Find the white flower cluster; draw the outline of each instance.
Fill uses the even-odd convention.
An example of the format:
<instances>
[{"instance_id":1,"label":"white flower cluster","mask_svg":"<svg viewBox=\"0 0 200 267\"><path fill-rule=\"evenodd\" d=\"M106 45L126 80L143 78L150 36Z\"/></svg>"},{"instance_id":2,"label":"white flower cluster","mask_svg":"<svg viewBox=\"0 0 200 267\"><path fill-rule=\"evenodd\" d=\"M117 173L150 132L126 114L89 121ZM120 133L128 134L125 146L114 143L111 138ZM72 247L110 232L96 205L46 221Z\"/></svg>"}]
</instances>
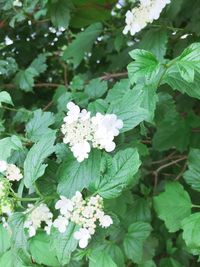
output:
<instances>
[{"instance_id":1,"label":"white flower cluster","mask_svg":"<svg viewBox=\"0 0 200 267\"><path fill-rule=\"evenodd\" d=\"M91 147L102 149L104 149L108 152L112 152L115 148L114 137L119 135L119 131L123 126L122 120L118 119L115 114L107 114L103 115L99 113L92 117L91 116L90 112L84 109L81 111L79 107L72 102L67 103L68 112L67 115L64 119L64 123L62 126L61 130L64 135L63 141L65 144L69 144L71 150L79 162L81 162L86 158L88 158Z\"/></svg>"},{"instance_id":2,"label":"white flower cluster","mask_svg":"<svg viewBox=\"0 0 200 267\"><path fill-rule=\"evenodd\" d=\"M126 25L122 33L127 34L130 30L130 34L133 36L136 33L140 31L144 28L145 28L148 23L151 23L159 18L160 14L166 5L170 3L171 0L140 0L140 4L139 6L132 9L132 11L127 11L126 16L126 21L125 19Z\"/></svg>"},{"instance_id":3,"label":"white flower cluster","mask_svg":"<svg viewBox=\"0 0 200 267\"><path fill-rule=\"evenodd\" d=\"M16 0L13 2L13 6L18 7L22 7L22 2L18 0Z\"/></svg>"},{"instance_id":4,"label":"white flower cluster","mask_svg":"<svg viewBox=\"0 0 200 267\"><path fill-rule=\"evenodd\" d=\"M13 164L9 164L5 161L4 160L0 160L0 173L3 173L6 178L10 181L18 181L22 179L23 177L20 170L17 166Z\"/></svg>"},{"instance_id":5,"label":"white flower cluster","mask_svg":"<svg viewBox=\"0 0 200 267\"><path fill-rule=\"evenodd\" d=\"M27 218L24 223L24 228L27 228L29 233L30 238L31 237L35 235L37 230L37 229L41 227L42 222L46 224L45 228L43 229L48 233L46 234L50 234L50 230L52 225L52 221L53 215L50 211L46 204L42 203L38 206L34 206L33 204L28 204L28 209L26 210Z\"/></svg>"},{"instance_id":6,"label":"white flower cluster","mask_svg":"<svg viewBox=\"0 0 200 267\"><path fill-rule=\"evenodd\" d=\"M11 186L9 182L6 178L2 177L0 177L0 214L7 214L8 216L12 214L14 208L14 204L12 198L9 198L10 190Z\"/></svg>"},{"instance_id":7,"label":"white flower cluster","mask_svg":"<svg viewBox=\"0 0 200 267\"><path fill-rule=\"evenodd\" d=\"M80 248L86 248L89 240L94 233L97 226L97 221L102 228L107 228L113 223L112 219L109 215L105 215L103 208L103 199L99 195L90 197L86 200L84 200L81 193L77 191L75 195L72 199L68 199L62 195L57 203L56 202L55 208L60 210L60 214L53 224L61 233L65 232L70 221L75 223L76 225L80 226L80 229L74 233L74 238L79 241Z\"/></svg>"}]
</instances>

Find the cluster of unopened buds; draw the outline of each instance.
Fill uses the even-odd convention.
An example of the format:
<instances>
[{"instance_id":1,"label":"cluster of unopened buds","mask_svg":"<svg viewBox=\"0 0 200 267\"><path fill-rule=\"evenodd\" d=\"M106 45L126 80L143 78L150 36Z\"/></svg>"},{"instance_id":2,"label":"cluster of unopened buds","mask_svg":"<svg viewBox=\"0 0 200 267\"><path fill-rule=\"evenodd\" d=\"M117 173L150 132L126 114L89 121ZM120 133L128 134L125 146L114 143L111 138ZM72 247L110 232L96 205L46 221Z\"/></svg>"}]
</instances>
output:
<instances>
[{"instance_id":1,"label":"cluster of unopened buds","mask_svg":"<svg viewBox=\"0 0 200 267\"><path fill-rule=\"evenodd\" d=\"M131 10L127 11L126 16L126 21L125 19L126 25L124 29L122 33L127 34L130 30L130 33L132 36L146 27L148 23L151 23L159 18L160 14L166 5L170 3L171 0L140 0L140 2L139 6L134 8L130 11Z\"/></svg>"},{"instance_id":2,"label":"cluster of unopened buds","mask_svg":"<svg viewBox=\"0 0 200 267\"><path fill-rule=\"evenodd\" d=\"M35 236L37 229L41 227L42 223L45 224L44 230L45 230L47 234L50 234L50 230L51 230L53 214L50 211L48 207L45 203L42 203L37 206L35 206L32 204L28 204L28 207L25 213L27 215L26 219L24 223L24 228L26 228L28 229L29 237Z\"/></svg>"},{"instance_id":3,"label":"cluster of unopened buds","mask_svg":"<svg viewBox=\"0 0 200 267\"><path fill-rule=\"evenodd\" d=\"M113 140L115 136L119 135L119 131L123 126L123 121L117 118L116 114L105 114L97 113L96 116L91 117L91 113L84 109L81 111L79 107L72 102L68 102L67 107L68 111L63 124L61 130L64 135L63 141L65 144L69 144L71 150L79 162L81 162L86 158L88 158L91 147L102 149L105 149L108 153L114 150L116 145Z\"/></svg>"},{"instance_id":4,"label":"cluster of unopened buds","mask_svg":"<svg viewBox=\"0 0 200 267\"><path fill-rule=\"evenodd\" d=\"M67 227L70 221L79 226L79 230L74 233L74 238L79 241L79 248L83 248L87 247L89 241L92 235L94 235L97 225L103 228L107 228L113 223L112 218L104 213L103 208L103 199L98 195L89 197L88 199L84 200L82 194L77 191L75 195L72 199L68 199L62 195L59 200L54 207L59 210L60 210L60 214L57 219L53 222L54 227L58 229L59 232L64 233L67 229Z\"/></svg>"},{"instance_id":5,"label":"cluster of unopened buds","mask_svg":"<svg viewBox=\"0 0 200 267\"><path fill-rule=\"evenodd\" d=\"M14 202L12 197L10 197L11 187L11 183L9 182L15 181L19 181L23 177L20 170L17 166L13 164L9 164L5 161L4 160L0 160L0 214L5 214L9 215L13 212L14 206Z\"/></svg>"}]
</instances>

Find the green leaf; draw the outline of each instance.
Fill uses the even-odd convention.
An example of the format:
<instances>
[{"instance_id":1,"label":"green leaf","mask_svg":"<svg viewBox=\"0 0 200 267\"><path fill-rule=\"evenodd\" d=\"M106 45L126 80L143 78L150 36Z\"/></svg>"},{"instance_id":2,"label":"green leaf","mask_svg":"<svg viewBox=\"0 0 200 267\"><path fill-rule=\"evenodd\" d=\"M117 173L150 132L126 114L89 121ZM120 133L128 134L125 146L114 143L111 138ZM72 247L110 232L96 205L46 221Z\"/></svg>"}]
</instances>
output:
<instances>
[{"instance_id":1,"label":"green leaf","mask_svg":"<svg viewBox=\"0 0 200 267\"><path fill-rule=\"evenodd\" d=\"M129 148L122 151L117 152L113 158L112 161L112 166L109 166L108 173L107 171L106 175L99 180L100 181L96 180L95 188L96 188L98 194L99 194L104 198L114 198L120 195L123 189L127 187L130 183L135 183L136 177L133 176L137 173L137 172L141 164L137 150L138 149Z\"/></svg>"},{"instance_id":2,"label":"green leaf","mask_svg":"<svg viewBox=\"0 0 200 267\"><path fill-rule=\"evenodd\" d=\"M179 57L175 59L176 65L180 73L182 78L184 79L188 82L192 83L194 80L195 71L200 72L200 43L193 43L183 51L183 52Z\"/></svg>"},{"instance_id":3,"label":"green leaf","mask_svg":"<svg viewBox=\"0 0 200 267\"><path fill-rule=\"evenodd\" d=\"M72 156L67 158L61 165L57 175L59 179L58 189L57 190L60 195L63 195L70 198L74 195L76 191L82 191L83 188L87 188L91 182L95 179L98 179L100 175L100 171L101 153L99 150L92 150L88 159L87 159L81 163L80 163Z\"/></svg>"},{"instance_id":4,"label":"green leaf","mask_svg":"<svg viewBox=\"0 0 200 267\"><path fill-rule=\"evenodd\" d=\"M128 65L128 73L131 84L133 84L137 82L140 78L144 78L145 76L146 80L148 80L157 75L159 70L159 63L155 57L152 53L144 50L139 49L135 49L129 53L132 59L134 59L134 62L133 62Z\"/></svg>"},{"instance_id":5,"label":"green leaf","mask_svg":"<svg viewBox=\"0 0 200 267\"><path fill-rule=\"evenodd\" d=\"M165 266L170 267L182 267L182 263L181 265L179 262L172 258L164 258L166 259L161 259L159 267L167 267Z\"/></svg>"},{"instance_id":6,"label":"green leaf","mask_svg":"<svg viewBox=\"0 0 200 267\"><path fill-rule=\"evenodd\" d=\"M11 97L9 93L5 91L1 91L0 94L0 108L2 103L6 103L9 104L14 105L12 101Z\"/></svg>"},{"instance_id":7,"label":"green leaf","mask_svg":"<svg viewBox=\"0 0 200 267\"><path fill-rule=\"evenodd\" d=\"M188 164L189 170L186 171L183 176L185 180L193 189L198 191L200 192L200 156L200 149L191 149L189 154L188 157Z\"/></svg>"},{"instance_id":8,"label":"green leaf","mask_svg":"<svg viewBox=\"0 0 200 267\"><path fill-rule=\"evenodd\" d=\"M141 263L142 259L143 259L144 247L144 242L148 237L149 236L152 229L150 225L148 223L142 222L138 222L131 224L129 227L128 232L125 236L124 241L123 243L126 256L130 259L135 263Z\"/></svg>"},{"instance_id":9,"label":"green leaf","mask_svg":"<svg viewBox=\"0 0 200 267\"><path fill-rule=\"evenodd\" d=\"M26 130L27 136L31 141L35 142L40 140L42 135L43 139L44 137L44 136L48 135L53 131L48 127L51 125L55 122L54 114L50 112L44 112L40 109L39 109L35 111L34 110L33 117L26 125Z\"/></svg>"},{"instance_id":10,"label":"green leaf","mask_svg":"<svg viewBox=\"0 0 200 267\"><path fill-rule=\"evenodd\" d=\"M157 130L153 137L153 148L158 151L163 151L168 150L171 148L175 148L180 151L182 152L187 149L189 142L190 134L190 130L187 124L187 123L179 114L173 113L173 117L169 116L171 114L166 112L166 116L162 121L161 120L157 126Z\"/></svg>"},{"instance_id":11,"label":"green leaf","mask_svg":"<svg viewBox=\"0 0 200 267\"><path fill-rule=\"evenodd\" d=\"M146 109L142 108L143 96L142 92L139 90L133 90L135 89L127 91L121 99L120 97L117 101L113 101L108 109L107 113L113 113L117 115L123 122L124 124L122 130L121 128L121 132L125 132L130 130L137 126L138 124L148 118L148 112Z\"/></svg>"},{"instance_id":12,"label":"green leaf","mask_svg":"<svg viewBox=\"0 0 200 267\"><path fill-rule=\"evenodd\" d=\"M187 246L193 255L200 255L200 246L199 242L200 234L200 230L199 226L200 222L200 213L198 212L199 213L195 213L186 218L182 221L183 237Z\"/></svg>"},{"instance_id":13,"label":"green leaf","mask_svg":"<svg viewBox=\"0 0 200 267\"><path fill-rule=\"evenodd\" d=\"M87 53L91 51L93 44L96 39L100 34L102 31L102 27L101 23L91 24L88 28L86 28L84 32L78 33L75 40L70 44L68 48L64 51L63 58L66 62L70 58L75 68L80 64L83 59L85 55L85 53ZM81 47L80 45L81 43Z\"/></svg>"},{"instance_id":14,"label":"green leaf","mask_svg":"<svg viewBox=\"0 0 200 267\"><path fill-rule=\"evenodd\" d=\"M116 246L118 245L112 243L108 243L104 249L105 249L105 250L115 263L118 266L123 267L125 263L123 262L125 261L123 252L122 251L119 246Z\"/></svg>"},{"instance_id":15,"label":"green leaf","mask_svg":"<svg viewBox=\"0 0 200 267\"><path fill-rule=\"evenodd\" d=\"M154 197L154 207L156 211L159 218L163 220L164 220L165 224L169 231L170 232L175 232L181 228L181 221L185 218L190 215L192 205L190 197L186 191L184 189L182 185L177 182L169 182L171 183L167 183L165 188L165 192L160 193L158 196Z\"/></svg>"},{"instance_id":16,"label":"green leaf","mask_svg":"<svg viewBox=\"0 0 200 267\"><path fill-rule=\"evenodd\" d=\"M98 79L94 79L90 81L88 85L86 85L85 90L86 94L90 97L88 98L94 99L101 98L99 97L103 96L106 91L107 91L108 87L107 82L105 81L100 80L102 79L96 78Z\"/></svg>"},{"instance_id":17,"label":"green leaf","mask_svg":"<svg viewBox=\"0 0 200 267\"><path fill-rule=\"evenodd\" d=\"M94 250L90 256L89 265L89 267L100 267L104 266L109 267L117 267L116 263L114 262L108 252L104 250Z\"/></svg>"},{"instance_id":18,"label":"green leaf","mask_svg":"<svg viewBox=\"0 0 200 267\"><path fill-rule=\"evenodd\" d=\"M27 238L25 234L24 227L25 215L21 212L15 212L11 217L10 216L8 221L10 228L11 226L12 234L11 239L11 243L12 257L14 258L18 257L19 261L23 261L23 257L24 258L27 260L31 261L30 257L28 253L27 244Z\"/></svg>"},{"instance_id":19,"label":"green leaf","mask_svg":"<svg viewBox=\"0 0 200 267\"><path fill-rule=\"evenodd\" d=\"M50 237L43 232L40 232L30 240L29 245L30 250L32 257L35 263L42 264L53 267L59 267L60 265L56 257L56 255L55 250L52 249L50 245Z\"/></svg>"},{"instance_id":20,"label":"green leaf","mask_svg":"<svg viewBox=\"0 0 200 267\"><path fill-rule=\"evenodd\" d=\"M37 76L37 71L33 68L30 67L25 70L20 70L16 75L14 81L17 86L19 86L19 88L27 92L31 92L34 84L34 77Z\"/></svg>"},{"instance_id":21,"label":"green leaf","mask_svg":"<svg viewBox=\"0 0 200 267\"><path fill-rule=\"evenodd\" d=\"M22 150L22 145L21 141L18 136L12 135L11 137L7 137L3 139L0 140L0 159L2 160L6 160L10 157L13 150Z\"/></svg>"},{"instance_id":22,"label":"green leaf","mask_svg":"<svg viewBox=\"0 0 200 267\"><path fill-rule=\"evenodd\" d=\"M37 56L38 57L34 59L30 66L32 68L36 70L37 71L37 75L38 75L45 72L47 68L46 59L47 61L47 54L40 54Z\"/></svg>"},{"instance_id":23,"label":"green leaf","mask_svg":"<svg viewBox=\"0 0 200 267\"><path fill-rule=\"evenodd\" d=\"M130 83L129 79L121 79L120 81L114 84L113 88L109 90L107 95L106 100L110 103L114 101L117 101L122 98L127 91L130 91Z\"/></svg>"},{"instance_id":24,"label":"green leaf","mask_svg":"<svg viewBox=\"0 0 200 267\"><path fill-rule=\"evenodd\" d=\"M47 166L48 165L43 163L46 158L52 154L55 150L54 141L55 143L55 132L52 133L48 135L47 135L43 138L42 138L35 144L32 147L29 151L25 160L24 165L24 183L27 188L31 188L33 184L37 179L43 175Z\"/></svg>"},{"instance_id":25,"label":"green leaf","mask_svg":"<svg viewBox=\"0 0 200 267\"><path fill-rule=\"evenodd\" d=\"M139 46L142 50L143 49L150 51L153 55L154 54L158 60L163 60L164 57L166 52L167 46L167 41L168 37L167 35L167 31L163 29L150 29L144 34L140 43L139 42ZM153 39L152 37L153 35Z\"/></svg>"},{"instance_id":26,"label":"green leaf","mask_svg":"<svg viewBox=\"0 0 200 267\"><path fill-rule=\"evenodd\" d=\"M72 19L70 23L71 26L77 28L81 28L92 24L93 23L102 21L103 23L111 17L111 13L110 11L114 6L116 2L116 0L87 0L87 2L83 2L82 0L73 0L73 4L75 5L75 9L73 13Z\"/></svg>"},{"instance_id":27,"label":"green leaf","mask_svg":"<svg viewBox=\"0 0 200 267\"><path fill-rule=\"evenodd\" d=\"M200 79L200 75L199 73L195 73L194 81L193 83L189 83L181 77L180 73L174 68L171 68L167 73L164 78L163 83L165 82L171 86L173 88L171 89L177 90L184 94L185 93L190 96L195 98L200 99L200 92L199 87Z\"/></svg>"},{"instance_id":28,"label":"green leaf","mask_svg":"<svg viewBox=\"0 0 200 267\"><path fill-rule=\"evenodd\" d=\"M69 263L71 258L71 254L76 248L78 243L77 240L75 240L73 236L75 231L77 230L78 226L76 226L72 223L69 223L69 224L65 233L61 233L55 229L53 229L52 240L51 248L55 251L56 255L61 266L65 265Z\"/></svg>"},{"instance_id":29,"label":"green leaf","mask_svg":"<svg viewBox=\"0 0 200 267\"><path fill-rule=\"evenodd\" d=\"M54 26L60 28L60 27L64 27L66 29L68 28L70 19L70 11L72 7L72 2L68 0L69 1L62 0L59 0L52 2L50 6L50 14L51 20Z\"/></svg>"},{"instance_id":30,"label":"green leaf","mask_svg":"<svg viewBox=\"0 0 200 267\"><path fill-rule=\"evenodd\" d=\"M0 225L0 257L9 249L11 245L10 238L11 238L9 233L7 229L5 229L1 223Z\"/></svg>"}]
</instances>

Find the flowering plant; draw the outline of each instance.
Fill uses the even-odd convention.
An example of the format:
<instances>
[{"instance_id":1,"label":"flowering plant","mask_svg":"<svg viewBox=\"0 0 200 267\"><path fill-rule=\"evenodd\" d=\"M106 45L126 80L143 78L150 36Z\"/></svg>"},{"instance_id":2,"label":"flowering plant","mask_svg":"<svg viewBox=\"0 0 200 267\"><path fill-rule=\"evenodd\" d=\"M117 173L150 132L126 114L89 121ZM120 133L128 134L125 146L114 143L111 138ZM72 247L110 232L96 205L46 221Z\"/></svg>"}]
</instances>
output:
<instances>
[{"instance_id":1,"label":"flowering plant","mask_svg":"<svg viewBox=\"0 0 200 267\"><path fill-rule=\"evenodd\" d=\"M200 200L200 113L199 109L200 91L200 31L199 24L200 2L192 0L25 0L0 0L0 198L0 267L181 267L199 267L200 247L199 242Z\"/></svg>"}]
</instances>

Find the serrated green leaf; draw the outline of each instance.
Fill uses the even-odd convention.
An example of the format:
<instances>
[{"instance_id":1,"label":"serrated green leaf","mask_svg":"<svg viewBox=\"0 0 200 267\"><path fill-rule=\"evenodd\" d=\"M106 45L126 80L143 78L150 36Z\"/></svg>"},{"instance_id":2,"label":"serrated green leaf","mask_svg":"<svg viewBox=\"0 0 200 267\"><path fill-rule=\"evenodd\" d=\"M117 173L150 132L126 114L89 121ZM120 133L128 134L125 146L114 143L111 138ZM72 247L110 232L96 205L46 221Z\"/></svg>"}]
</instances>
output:
<instances>
[{"instance_id":1,"label":"serrated green leaf","mask_svg":"<svg viewBox=\"0 0 200 267\"><path fill-rule=\"evenodd\" d=\"M189 170L186 171L183 176L186 182L195 190L200 191L200 155L200 150L198 149L191 149L188 158L188 164Z\"/></svg>"},{"instance_id":2,"label":"serrated green leaf","mask_svg":"<svg viewBox=\"0 0 200 267\"><path fill-rule=\"evenodd\" d=\"M128 148L123 151L120 151L116 153L112 160L112 166L109 166L109 167L108 171L104 177L102 177L98 182L98 178L96 181L95 187L97 191L98 195L99 194L104 198L114 198L120 195L123 189L127 187L130 183L134 183L136 179L134 176L137 172L141 163L139 157L139 153L138 155L137 149Z\"/></svg>"},{"instance_id":3,"label":"serrated green leaf","mask_svg":"<svg viewBox=\"0 0 200 267\"><path fill-rule=\"evenodd\" d=\"M200 43L193 43L183 51L183 52L179 57L175 59L176 65L180 73L182 78L184 79L188 82L192 83L194 80L195 71L200 72Z\"/></svg>"},{"instance_id":4,"label":"serrated green leaf","mask_svg":"<svg viewBox=\"0 0 200 267\"><path fill-rule=\"evenodd\" d=\"M16 85L20 87L19 88L27 92L31 92L34 84L34 78L37 74L37 71L33 68L29 67L28 69L24 70L20 70L16 75L14 80Z\"/></svg>"},{"instance_id":5,"label":"serrated green leaf","mask_svg":"<svg viewBox=\"0 0 200 267\"><path fill-rule=\"evenodd\" d=\"M47 67L46 61L47 59L47 54L40 54L37 56L38 57L34 59L31 64L30 67L36 70L37 71L37 75L38 75L46 71Z\"/></svg>"},{"instance_id":6,"label":"serrated green leaf","mask_svg":"<svg viewBox=\"0 0 200 267\"><path fill-rule=\"evenodd\" d=\"M11 137L7 137L0 140L0 159L2 160L6 160L10 157L13 150L22 150L22 145L21 141L18 136L12 135Z\"/></svg>"},{"instance_id":7,"label":"serrated green leaf","mask_svg":"<svg viewBox=\"0 0 200 267\"><path fill-rule=\"evenodd\" d=\"M53 124L55 122L55 118L53 113L49 112L44 112L40 109L39 109L35 111L34 110L33 117L26 125L26 130L27 136L31 141L35 142L40 140L42 135L43 139L45 135L49 135L53 130L52 130L48 127Z\"/></svg>"},{"instance_id":8,"label":"serrated green leaf","mask_svg":"<svg viewBox=\"0 0 200 267\"><path fill-rule=\"evenodd\" d=\"M60 267L60 265L56 257L56 255L55 250L52 249L50 245L50 237L43 232L40 232L34 237L30 240L29 245L30 250L32 257L35 263L42 264L53 267Z\"/></svg>"},{"instance_id":9,"label":"serrated green leaf","mask_svg":"<svg viewBox=\"0 0 200 267\"><path fill-rule=\"evenodd\" d=\"M113 101L108 109L107 113L113 113L117 115L123 122L124 124L122 130L121 128L121 132L125 132L130 130L137 126L138 124L148 118L148 111L140 106L142 106L143 99L143 95L142 91L132 89L134 90L127 91L121 99L120 98L116 101Z\"/></svg>"},{"instance_id":10,"label":"serrated green leaf","mask_svg":"<svg viewBox=\"0 0 200 267\"><path fill-rule=\"evenodd\" d=\"M92 99L96 99L102 97L107 90L108 88L107 82L106 81L102 81L98 78L96 79L94 79L90 81L88 85L86 85L85 90L86 94Z\"/></svg>"},{"instance_id":11,"label":"serrated green leaf","mask_svg":"<svg viewBox=\"0 0 200 267\"><path fill-rule=\"evenodd\" d=\"M155 57L152 53L144 50L139 49L135 49L129 53L132 59L134 59L134 62L130 63L127 68L128 68L128 73L131 84L133 84L137 82L139 78L144 78L144 77L148 80L149 80L157 75L159 71L159 63Z\"/></svg>"},{"instance_id":12,"label":"serrated green leaf","mask_svg":"<svg viewBox=\"0 0 200 267\"><path fill-rule=\"evenodd\" d=\"M181 184L177 182L169 182L171 183L167 183L165 188L165 192L160 193L158 196L154 197L154 207L156 211L159 218L163 220L164 220L165 224L169 231L170 232L175 232L181 228L181 221L185 218L190 215L192 205L190 197Z\"/></svg>"},{"instance_id":13,"label":"serrated green leaf","mask_svg":"<svg viewBox=\"0 0 200 267\"><path fill-rule=\"evenodd\" d=\"M200 243L199 245L200 231L199 227L200 221L200 213L198 212L199 213L195 213L186 218L182 221L183 237L189 250L195 255L200 255Z\"/></svg>"},{"instance_id":14,"label":"serrated green leaf","mask_svg":"<svg viewBox=\"0 0 200 267\"><path fill-rule=\"evenodd\" d=\"M97 37L99 36L102 31L102 27L101 23L91 24L87 29L86 27L85 31L78 34L77 35L75 40L70 44L68 48L64 51L63 58L65 61L69 59L71 59L75 69L79 64L80 64L83 59L85 55L85 53L87 53L91 51L93 44ZM81 47L80 45L81 43Z\"/></svg>"},{"instance_id":15,"label":"serrated green leaf","mask_svg":"<svg viewBox=\"0 0 200 267\"><path fill-rule=\"evenodd\" d=\"M166 52L167 46L167 41L168 37L167 35L167 31L163 29L150 29L144 34L140 43L139 42L139 47L142 49L148 50L149 51L155 55L158 60L163 60L164 57ZM153 39L152 37L153 35Z\"/></svg>"},{"instance_id":16,"label":"serrated green leaf","mask_svg":"<svg viewBox=\"0 0 200 267\"><path fill-rule=\"evenodd\" d=\"M51 20L54 26L59 28L61 27L65 27L63 28L67 29L69 24L70 18L70 13L72 6L72 2L70 1L60 0L58 0L51 3L50 8L50 12Z\"/></svg>"},{"instance_id":17,"label":"serrated green leaf","mask_svg":"<svg viewBox=\"0 0 200 267\"><path fill-rule=\"evenodd\" d=\"M142 222L138 222L131 224L129 227L128 232L125 237L123 244L126 256L130 259L135 263L141 263L143 256L144 242L150 234L150 233L152 229L150 225L150 224Z\"/></svg>"},{"instance_id":18,"label":"serrated green leaf","mask_svg":"<svg viewBox=\"0 0 200 267\"><path fill-rule=\"evenodd\" d=\"M116 263L114 262L108 252L104 250L94 250L90 256L89 265L89 267L100 267L104 266L109 267L117 267Z\"/></svg>"},{"instance_id":19,"label":"serrated green leaf","mask_svg":"<svg viewBox=\"0 0 200 267\"><path fill-rule=\"evenodd\" d=\"M10 240L11 238L9 233L7 229L5 229L1 223L0 225L0 257L10 248L11 244Z\"/></svg>"},{"instance_id":20,"label":"serrated green leaf","mask_svg":"<svg viewBox=\"0 0 200 267\"><path fill-rule=\"evenodd\" d=\"M25 160L24 165L24 183L27 188L31 188L36 180L43 175L48 164L44 164L44 160L49 156L55 151L55 147L54 144L56 136L55 137L55 132L52 132L52 133L42 138L35 144L32 147L29 151Z\"/></svg>"},{"instance_id":21,"label":"serrated green leaf","mask_svg":"<svg viewBox=\"0 0 200 267\"><path fill-rule=\"evenodd\" d=\"M53 229L53 232L51 236L52 237L51 242L51 247L55 252L59 262L61 265L61 266L65 265L69 263L71 258L71 254L76 248L78 243L77 240L75 240L73 236L75 231L78 229L78 226L76 226L72 223L69 223L69 224L65 233L61 233L55 229Z\"/></svg>"},{"instance_id":22,"label":"serrated green leaf","mask_svg":"<svg viewBox=\"0 0 200 267\"><path fill-rule=\"evenodd\" d=\"M91 182L95 179L98 179L100 175L101 152L97 150L93 150L90 154L89 158L84 161L80 164L73 156L69 157L67 157L66 161L63 162L58 171L57 175L59 179L58 189L57 190L60 195L63 195L70 198L74 195L76 191L81 191L84 189L82 188L87 188Z\"/></svg>"}]
</instances>

